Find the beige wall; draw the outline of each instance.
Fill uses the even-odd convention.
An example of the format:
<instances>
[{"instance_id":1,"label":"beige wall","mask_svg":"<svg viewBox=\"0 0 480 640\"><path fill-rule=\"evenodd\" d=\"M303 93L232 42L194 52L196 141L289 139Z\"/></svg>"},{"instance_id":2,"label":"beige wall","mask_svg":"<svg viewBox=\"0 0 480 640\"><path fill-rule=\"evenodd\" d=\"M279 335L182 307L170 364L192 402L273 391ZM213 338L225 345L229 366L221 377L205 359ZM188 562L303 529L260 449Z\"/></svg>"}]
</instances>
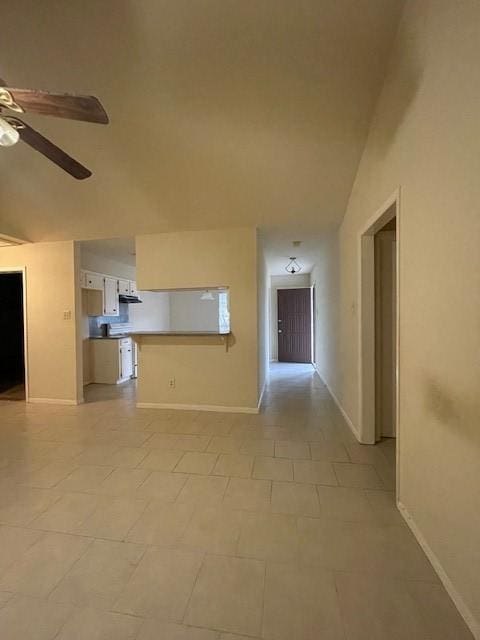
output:
<instances>
[{"instance_id":1,"label":"beige wall","mask_svg":"<svg viewBox=\"0 0 480 640\"><path fill-rule=\"evenodd\" d=\"M269 303L268 270L264 250L263 239L257 233L257 281L258 337L258 393L260 399L263 394L268 375L269 351Z\"/></svg>"},{"instance_id":2,"label":"beige wall","mask_svg":"<svg viewBox=\"0 0 480 640\"><path fill-rule=\"evenodd\" d=\"M274 361L278 360L278 329L277 290L283 288L297 288L310 286L310 274L303 274L291 275L287 274L280 276L276 275L270 277L269 300L269 325L270 359Z\"/></svg>"},{"instance_id":3,"label":"beige wall","mask_svg":"<svg viewBox=\"0 0 480 640\"><path fill-rule=\"evenodd\" d=\"M13 247L0 248L0 268L5 269L26 267L27 342L29 399L54 400L77 402L77 379L77 348L75 324L76 303L75 294L75 258L73 241L48 243L29 244ZM64 320L64 311L71 311L71 319Z\"/></svg>"},{"instance_id":4,"label":"beige wall","mask_svg":"<svg viewBox=\"0 0 480 640\"><path fill-rule=\"evenodd\" d=\"M359 397L357 385L358 323L358 231L400 184L401 189L400 238L400 420L399 424L400 476L399 497L443 575L444 581L473 630L480 638L480 341L479 324L480 302L480 121L479 117L480 3L472 0L420 0L407 3L387 77L339 236L340 283L338 337L334 326L330 324L330 337L337 348L335 356L320 357L321 370L355 425L359 420Z\"/></svg>"},{"instance_id":5,"label":"beige wall","mask_svg":"<svg viewBox=\"0 0 480 640\"><path fill-rule=\"evenodd\" d=\"M338 271L338 233L332 233L322 237L315 266L311 274L311 284L315 286L315 307L314 311L315 333L315 365L320 375L332 392L340 386L342 380L338 378L340 368L335 366L340 356L338 349L338 310L339 294Z\"/></svg>"},{"instance_id":6,"label":"beige wall","mask_svg":"<svg viewBox=\"0 0 480 640\"><path fill-rule=\"evenodd\" d=\"M143 338L139 356L138 402L145 403L242 407L255 410L258 400L257 365L257 306L256 231L253 227L240 229L156 234L136 237L137 281L139 289L209 288L220 286L229 286L232 338L228 352L218 338ZM168 380L175 377L176 384L174 388L169 387Z\"/></svg>"}]
</instances>

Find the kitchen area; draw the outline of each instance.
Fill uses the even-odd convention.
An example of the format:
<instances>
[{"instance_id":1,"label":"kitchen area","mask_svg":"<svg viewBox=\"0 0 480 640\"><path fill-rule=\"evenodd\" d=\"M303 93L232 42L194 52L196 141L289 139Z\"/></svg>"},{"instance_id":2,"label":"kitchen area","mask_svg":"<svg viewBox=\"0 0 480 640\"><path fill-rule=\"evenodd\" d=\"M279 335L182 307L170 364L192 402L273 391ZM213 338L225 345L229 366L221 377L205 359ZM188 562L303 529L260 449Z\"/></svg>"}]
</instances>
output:
<instances>
[{"instance_id":1,"label":"kitchen area","mask_svg":"<svg viewBox=\"0 0 480 640\"><path fill-rule=\"evenodd\" d=\"M78 287L81 291L83 362L83 385L89 396L112 393L112 385L117 386L118 392L134 392L139 368L139 353L142 337L153 335L229 334L228 291L218 288L213 290L139 291L136 283L135 238L114 238L80 242L81 255Z\"/></svg>"}]
</instances>

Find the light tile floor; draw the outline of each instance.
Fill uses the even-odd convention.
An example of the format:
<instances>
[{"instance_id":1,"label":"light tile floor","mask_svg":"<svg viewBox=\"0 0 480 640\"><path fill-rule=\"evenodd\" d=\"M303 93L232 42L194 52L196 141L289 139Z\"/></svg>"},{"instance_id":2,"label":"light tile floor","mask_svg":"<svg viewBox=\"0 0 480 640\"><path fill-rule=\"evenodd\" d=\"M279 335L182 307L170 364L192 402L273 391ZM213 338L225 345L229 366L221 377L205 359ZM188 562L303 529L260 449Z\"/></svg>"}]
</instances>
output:
<instances>
[{"instance_id":1,"label":"light tile floor","mask_svg":"<svg viewBox=\"0 0 480 640\"><path fill-rule=\"evenodd\" d=\"M354 440L322 382L306 365L274 365L260 415L136 410L134 383L118 387L95 385L87 388L87 403L77 407L0 402L0 639L5 640L250 640L465 640L471 636L396 508L394 499L395 469L394 441L386 440L374 447L361 446Z\"/></svg>"}]
</instances>

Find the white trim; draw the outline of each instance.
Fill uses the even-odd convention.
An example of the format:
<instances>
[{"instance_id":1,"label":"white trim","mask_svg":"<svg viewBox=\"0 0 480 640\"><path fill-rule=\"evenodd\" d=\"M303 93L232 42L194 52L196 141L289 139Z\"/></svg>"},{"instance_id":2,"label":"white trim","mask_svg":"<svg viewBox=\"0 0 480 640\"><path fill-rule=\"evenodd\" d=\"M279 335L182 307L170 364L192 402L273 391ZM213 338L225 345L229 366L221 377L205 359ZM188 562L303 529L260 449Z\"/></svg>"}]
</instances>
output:
<instances>
[{"instance_id":1,"label":"white trim","mask_svg":"<svg viewBox=\"0 0 480 640\"><path fill-rule=\"evenodd\" d=\"M25 398L26 402L29 402L29 378L28 355L28 338L27 315L27 273L26 266L20 267L0 267L0 274L11 273L22 273L22 293L23 315L24 350L24 372Z\"/></svg>"},{"instance_id":2,"label":"white trim","mask_svg":"<svg viewBox=\"0 0 480 640\"><path fill-rule=\"evenodd\" d=\"M30 397L28 401L29 403L38 404L47 404L70 405L76 405L81 404L75 400L67 399L45 398L38 397L34 398Z\"/></svg>"},{"instance_id":3,"label":"white trim","mask_svg":"<svg viewBox=\"0 0 480 640\"><path fill-rule=\"evenodd\" d=\"M314 369L320 379L327 389L341 413L347 423L349 427L356 439L360 442L359 433L353 422L343 407L335 394L328 384L320 375L317 368L314 363Z\"/></svg>"},{"instance_id":4,"label":"white trim","mask_svg":"<svg viewBox=\"0 0 480 640\"><path fill-rule=\"evenodd\" d=\"M140 408L184 410L195 411L206 411L217 412L234 413L259 414L259 407L238 407L232 406L210 405L177 404L171 403L159 403L137 402L135 407Z\"/></svg>"},{"instance_id":5,"label":"white trim","mask_svg":"<svg viewBox=\"0 0 480 640\"><path fill-rule=\"evenodd\" d=\"M412 532L417 541L423 550L457 609L476 640L480 640L480 622L475 619L475 617L452 582L450 578L426 540L421 531L406 507L399 500L397 504L399 511Z\"/></svg>"}]
</instances>

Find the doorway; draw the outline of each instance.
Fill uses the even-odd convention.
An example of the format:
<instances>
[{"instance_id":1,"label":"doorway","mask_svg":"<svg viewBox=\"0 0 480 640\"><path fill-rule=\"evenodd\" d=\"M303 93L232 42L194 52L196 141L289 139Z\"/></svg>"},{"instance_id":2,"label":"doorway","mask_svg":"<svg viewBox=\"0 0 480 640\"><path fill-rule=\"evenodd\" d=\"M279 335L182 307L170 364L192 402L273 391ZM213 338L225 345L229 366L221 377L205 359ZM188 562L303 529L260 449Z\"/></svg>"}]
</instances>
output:
<instances>
[{"instance_id":1,"label":"doorway","mask_svg":"<svg viewBox=\"0 0 480 640\"><path fill-rule=\"evenodd\" d=\"M278 325L278 362L312 363L312 291L309 287L294 289L278 289L277 293Z\"/></svg>"},{"instance_id":2,"label":"doorway","mask_svg":"<svg viewBox=\"0 0 480 640\"><path fill-rule=\"evenodd\" d=\"M358 318L359 340L358 368L360 415L358 436L361 443L374 444L384 438L399 438L399 384L398 380L399 360L399 249L400 195L398 189L371 218L359 235L359 307ZM397 441L397 456L399 449Z\"/></svg>"},{"instance_id":3,"label":"doorway","mask_svg":"<svg viewBox=\"0 0 480 640\"><path fill-rule=\"evenodd\" d=\"M5 337L0 364L0 400L17 400L24 401L26 397L25 342L24 311L24 284L22 272L0 272L0 333Z\"/></svg>"},{"instance_id":4,"label":"doorway","mask_svg":"<svg viewBox=\"0 0 480 640\"><path fill-rule=\"evenodd\" d=\"M374 236L375 290L375 438L377 442L384 438L396 438L396 284L396 216L381 228Z\"/></svg>"}]
</instances>

